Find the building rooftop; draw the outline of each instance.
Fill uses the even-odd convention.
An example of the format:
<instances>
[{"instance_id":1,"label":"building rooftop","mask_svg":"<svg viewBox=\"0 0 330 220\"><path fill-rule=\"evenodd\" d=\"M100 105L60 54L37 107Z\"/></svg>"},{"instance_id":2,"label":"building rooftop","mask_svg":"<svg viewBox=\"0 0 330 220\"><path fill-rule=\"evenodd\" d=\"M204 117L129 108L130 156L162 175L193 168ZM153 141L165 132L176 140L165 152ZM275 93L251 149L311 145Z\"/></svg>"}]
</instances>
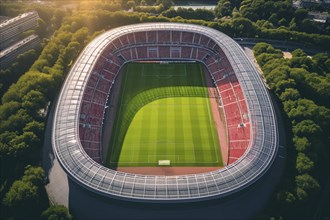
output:
<instances>
[{"instance_id":1,"label":"building rooftop","mask_svg":"<svg viewBox=\"0 0 330 220\"><path fill-rule=\"evenodd\" d=\"M0 52L0 58L4 57L5 56L11 52L15 50L23 45L36 38L38 38L38 35L32 34L34 35L31 35L16 43L8 48L7 48L4 50Z\"/></svg>"},{"instance_id":2,"label":"building rooftop","mask_svg":"<svg viewBox=\"0 0 330 220\"><path fill-rule=\"evenodd\" d=\"M19 20L22 19L26 18L27 17L38 13L35 11L30 11L32 12L27 12L19 15L15 17L4 21L0 23L0 29L10 25L10 24L14 23Z\"/></svg>"}]
</instances>

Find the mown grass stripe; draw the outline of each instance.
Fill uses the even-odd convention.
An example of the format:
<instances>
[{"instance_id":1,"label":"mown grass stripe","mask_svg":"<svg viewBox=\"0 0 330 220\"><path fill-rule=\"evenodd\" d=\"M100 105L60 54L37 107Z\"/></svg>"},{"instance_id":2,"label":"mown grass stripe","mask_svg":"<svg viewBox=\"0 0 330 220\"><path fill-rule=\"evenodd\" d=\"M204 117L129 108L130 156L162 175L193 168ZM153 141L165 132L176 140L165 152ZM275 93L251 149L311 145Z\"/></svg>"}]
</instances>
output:
<instances>
[{"instance_id":1,"label":"mown grass stripe","mask_svg":"<svg viewBox=\"0 0 330 220\"><path fill-rule=\"evenodd\" d=\"M158 141L159 144L157 145L160 147L156 147L156 156L157 160L162 159L167 159L162 157L167 154L166 153L166 147L165 147L168 140L167 139L167 130L166 126L167 122L167 101L166 99L162 99L161 98L162 102L156 101L157 102L158 112L159 112L158 119L158 129L156 142L155 146L156 145Z\"/></svg>"},{"instance_id":2,"label":"mown grass stripe","mask_svg":"<svg viewBox=\"0 0 330 220\"><path fill-rule=\"evenodd\" d=\"M166 99L164 101L166 100L166 106L167 110L166 113L167 113L166 124L164 124L165 128L163 128L166 132L166 140L164 141L164 145L166 146L162 146L160 147L164 148L164 154L169 156L166 159L165 155L163 158L165 159L172 160L170 161L174 162L174 157L173 159L171 155L175 154L174 153L174 147L175 143L174 132L173 132L175 125L176 121L175 123L174 108L173 109L174 104L174 99ZM162 105L161 107L163 108L164 106Z\"/></svg>"},{"instance_id":3,"label":"mown grass stripe","mask_svg":"<svg viewBox=\"0 0 330 220\"><path fill-rule=\"evenodd\" d=\"M150 138L152 138L152 135L149 135L151 131L151 125L153 122L153 120L154 116L152 115L153 113L149 111L143 111L142 114L141 119L142 119L140 123L142 128L140 129L139 136L139 150L137 153L137 161L143 161L147 162L149 158L148 159L148 155L153 149L153 147L149 145L150 141Z\"/></svg>"},{"instance_id":4,"label":"mown grass stripe","mask_svg":"<svg viewBox=\"0 0 330 220\"><path fill-rule=\"evenodd\" d=\"M174 124L174 129L172 129L172 131L174 135L175 144L174 148L171 153L178 156L176 163L177 162L178 163L182 162L186 162L184 157L185 153L184 147L181 145L184 145L185 141L184 142L185 135L185 131L183 123L184 114L183 116L182 111L182 99L178 98L174 98L172 109L174 117L173 116L174 120L173 126Z\"/></svg>"},{"instance_id":5,"label":"mown grass stripe","mask_svg":"<svg viewBox=\"0 0 330 220\"><path fill-rule=\"evenodd\" d=\"M200 151L202 143L201 142L202 137L201 135L200 122L198 116L198 111L195 110L197 109L189 108L190 118L190 120L192 124L191 128L193 143L193 149L196 161L196 162L200 162L200 158L202 157L204 152L201 149ZM196 99L189 99L189 105L196 105L197 104Z\"/></svg>"}]
</instances>

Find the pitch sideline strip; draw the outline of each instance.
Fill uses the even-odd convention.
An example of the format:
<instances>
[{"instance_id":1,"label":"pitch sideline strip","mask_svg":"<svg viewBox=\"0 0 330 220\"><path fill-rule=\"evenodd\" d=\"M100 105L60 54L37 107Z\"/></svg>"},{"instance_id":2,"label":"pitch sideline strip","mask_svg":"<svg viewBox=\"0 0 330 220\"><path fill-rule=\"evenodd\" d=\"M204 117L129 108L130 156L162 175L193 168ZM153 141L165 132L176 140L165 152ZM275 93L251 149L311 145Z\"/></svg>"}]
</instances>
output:
<instances>
[{"instance_id":1,"label":"pitch sideline strip","mask_svg":"<svg viewBox=\"0 0 330 220\"><path fill-rule=\"evenodd\" d=\"M214 130L215 128L216 130L215 123L213 117L212 112L210 112L210 106L211 104L209 100L208 101L207 99L207 106L208 110L209 122L214 124L214 129L212 129L211 127L212 138L213 146L216 157L216 162L219 162L218 154L215 152L217 152L215 147L214 138ZM207 84L204 77L206 76L202 75L203 74L205 73L203 72L202 71L201 66L199 66L200 71L199 72L202 78L203 82L203 83L207 88ZM221 154L221 148L220 143L218 143L220 149L219 150ZM207 90L206 94L207 92L208 99L211 97L209 97L209 93Z\"/></svg>"}]
</instances>

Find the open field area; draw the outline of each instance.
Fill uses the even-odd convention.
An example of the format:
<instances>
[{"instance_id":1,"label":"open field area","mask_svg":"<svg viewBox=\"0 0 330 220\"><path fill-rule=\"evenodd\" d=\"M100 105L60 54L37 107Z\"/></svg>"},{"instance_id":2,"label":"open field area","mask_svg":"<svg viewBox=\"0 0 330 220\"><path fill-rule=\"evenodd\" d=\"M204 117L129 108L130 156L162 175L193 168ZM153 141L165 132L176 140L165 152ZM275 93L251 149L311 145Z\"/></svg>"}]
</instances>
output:
<instances>
[{"instance_id":1,"label":"open field area","mask_svg":"<svg viewBox=\"0 0 330 220\"><path fill-rule=\"evenodd\" d=\"M222 166L222 161L219 143L211 109L209 97L202 66L196 63L159 64L147 63L132 63L125 66L121 89L121 96L118 101L116 119L110 144L110 148L107 162L110 167L156 166L160 160L170 161L171 166Z\"/></svg>"}]
</instances>

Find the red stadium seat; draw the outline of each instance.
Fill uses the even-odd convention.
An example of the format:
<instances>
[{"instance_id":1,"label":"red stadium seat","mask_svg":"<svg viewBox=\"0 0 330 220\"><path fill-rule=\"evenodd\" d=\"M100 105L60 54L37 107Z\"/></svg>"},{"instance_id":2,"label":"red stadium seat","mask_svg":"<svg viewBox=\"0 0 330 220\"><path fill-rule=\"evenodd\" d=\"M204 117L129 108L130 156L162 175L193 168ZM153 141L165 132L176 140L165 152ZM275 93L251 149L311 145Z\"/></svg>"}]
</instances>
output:
<instances>
[{"instance_id":1,"label":"red stadium seat","mask_svg":"<svg viewBox=\"0 0 330 220\"><path fill-rule=\"evenodd\" d=\"M156 43L157 41L157 32L155 31L151 31L147 32L147 42L150 43Z\"/></svg>"},{"instance_id":2,"label":"red stadium seat","mask_svg":"<svg viewBox=\"0 0 330 220\"><path fill-rule=\"evenodd\" d=\"M147 42L146 37L146 33L144 32L136 32L138 33L134 33L135 37L135 42L138 44L145 44Z\"/></svg>"}]
</instances>

